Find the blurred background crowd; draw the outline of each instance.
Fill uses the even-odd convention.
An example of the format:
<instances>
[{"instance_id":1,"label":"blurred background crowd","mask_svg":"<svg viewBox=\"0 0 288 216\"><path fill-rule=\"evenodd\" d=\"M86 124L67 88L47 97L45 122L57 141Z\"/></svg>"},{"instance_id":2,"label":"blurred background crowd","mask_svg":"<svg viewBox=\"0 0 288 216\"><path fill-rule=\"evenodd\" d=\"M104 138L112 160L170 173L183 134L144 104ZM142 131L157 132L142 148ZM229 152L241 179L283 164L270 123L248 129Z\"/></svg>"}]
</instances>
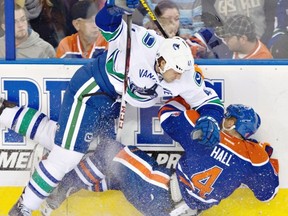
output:
<instances>
[{"instance_id":1,"label":"blurred background crowd","mask_svg":"<svg viewBox=\"0 0 288 216\"><path fill-rule=\"evenodd\" d=\"M154 12L162 26L170 37L177 35L186 39L195 58L214 59L288 59L288 0L145 0ZM15 0L15 36L16 58L93 58L93 54L100 49L106 49L108 44L102 37L94 21L96 13L105 5L105 0ZM157 27L147 14L141 3L133 15L133 23L158 31ZM5 19L4 0L0 0L0 58L5 58Z\"/></svg>"}]
</instances>

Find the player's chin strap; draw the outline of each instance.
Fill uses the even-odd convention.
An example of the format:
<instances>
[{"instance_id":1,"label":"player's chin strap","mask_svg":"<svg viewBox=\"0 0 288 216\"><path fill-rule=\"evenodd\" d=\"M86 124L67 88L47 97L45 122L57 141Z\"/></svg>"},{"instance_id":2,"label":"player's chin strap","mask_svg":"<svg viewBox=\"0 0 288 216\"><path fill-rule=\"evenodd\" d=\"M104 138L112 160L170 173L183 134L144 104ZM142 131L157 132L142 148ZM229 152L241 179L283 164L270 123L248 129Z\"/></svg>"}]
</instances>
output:
<instances>
[{"instance_id":1,"label":"player's chin strap","mask_svg":"<svg viewBox=\"0 0 288 216\"><path fill-rule=\"evenodd\" d=\"M233 130L236 126L234 125L229 128L226 128L224 124L224 121L222 121L222 128L227 131L229 131Z\"/></svg>"},{"instance_id":2,"label":"player's chin strap","mask_svg":"<svg viewBox=\"0 0 288 216\"><path fill-rule=\"evenodd\" d=\"M173 173L170 180L170 185L171 197L174 202L175 203L176 203L174 208L170 213L169 215L172 216L182 216L187 215L192 216L196 216L198 212L197 210L192 210L185 202L182 198L182 197L176 173Z\"/></svg>"}]
</instances>

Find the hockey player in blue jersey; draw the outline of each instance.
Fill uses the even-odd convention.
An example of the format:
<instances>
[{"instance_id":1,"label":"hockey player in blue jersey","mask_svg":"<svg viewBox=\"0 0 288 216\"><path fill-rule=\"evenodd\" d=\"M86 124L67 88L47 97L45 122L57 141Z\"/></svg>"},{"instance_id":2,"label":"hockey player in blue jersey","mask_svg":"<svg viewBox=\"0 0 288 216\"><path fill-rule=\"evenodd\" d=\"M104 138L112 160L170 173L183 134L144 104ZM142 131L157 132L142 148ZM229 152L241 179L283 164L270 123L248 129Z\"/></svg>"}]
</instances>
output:
<instances>
[{"instance_id":1,"label":"hockey player in blue jersey","mask_svg":"<svg viewBox=\"0 0 288 216\"><path fill-rule=\"evenodd\" d=\"M261 201L269 201L276 195L279 184L277 159L271 158L273 148L268 144L249 140L259 127L261 122L259 116L252 108L239 104L228 106L224 118L220 135L222 141L214 147L209 147L191 139L190 137L199 115L195 110L191 110L189 105L180 97L174 97L159 109L159 118L163 129L175 140L180 143L184 150L183 154L176 168L176 173L172 175L171 170L158 165L155 160L135 146L125 146L111 139L103 140L94 153L86 159L81 161L77 168L68 173L58 187L47 200L43 208L44 215L59 207L68 195L82 189L88 189L94 191L121 190L129 201L141 212L146 216L153 215L180 215L187 211L191 214L197 214L201 211L208 209L214 205L218 205L221 200L227 197L242 184L246 184L254 193L255 197ZM46 134L50 137L54 137L56 124L46 118L40 125L39 131L35 132L35 141L42 142L46 140L41 134ZM13 128L16 132L20 132L19 127L25 122L20 119ZM14 107L15 111L22 108ZM45 114L37 112L39 116ZM8 108L3 111L7 112Z\"/></svg>"},{"instance_id":2,"label":"hockey player in blue jersey","mask_svg":"<svg viewBox=\"0 0 288 216\"><path fill-rule=\"evenodd\" d=\"M76 167L86 152L94 134L101 130L101 122L107 122L114 129L114 120L119 112L119 107L115 106L116 99L122 94L124 85L125 57L126 45L122 42L126 35L126 25L122 18L122 14L138 6L138 0L126 0L123 8L117 6L114 1L108 1L97 15L96 24L101 30L103 35L109 43L108 51L102 53L91 63L80 68L72 78L65 93L58 121L58 126L54 140L51 146L55 143L47 159L41 161L30 179L21 196L9 214L31 215L31 210L38 209L42 202L61 181L64 175ZM223 117L223 106L215 92L206 93L204 82L200 74L195 71L193 66L194 62L190 49L186 42L180 38L165 39L153 31L149 31L142 27L132 25L130 67L127 80L128 81L127 92L121 97L133 106L142 107L148 107L154 105L159 97L181 95L193 109L197 110L202 117L196 124L195 129L203 132L202 142L208 145L215 145L219 139L219 124Z\"/></svg>"},{"instance_id":3,"label":"hockey player in blue jersey","mask_svg":"<svg viewBox=\"0 0 288 216\"><path fill-rule=\"evenodd\" d=\"M189 138L199 114L190 108L188 104L180 97L176 97L161 108L159 112L159 116L162 128L176 141L180 143L184 150L184 153L177 164L176 173L182 197L188 206L193 209L206 210L214 205L218 205L221 200L227 197L242 184L247 185L253 192L256 198L262 201L270 201L276 195L279 186L278 167L278 160L270 158L272 149L270 145L266 143L259 143L254 140L249 140L250 136L256 132L260 125L261 121L259 116L252 108L240 104L236 104L228 106L225 113L221 131L219 144L212 148L203 145L199 145L199 142L191 142Z\"/></svg>"}]
</instances>

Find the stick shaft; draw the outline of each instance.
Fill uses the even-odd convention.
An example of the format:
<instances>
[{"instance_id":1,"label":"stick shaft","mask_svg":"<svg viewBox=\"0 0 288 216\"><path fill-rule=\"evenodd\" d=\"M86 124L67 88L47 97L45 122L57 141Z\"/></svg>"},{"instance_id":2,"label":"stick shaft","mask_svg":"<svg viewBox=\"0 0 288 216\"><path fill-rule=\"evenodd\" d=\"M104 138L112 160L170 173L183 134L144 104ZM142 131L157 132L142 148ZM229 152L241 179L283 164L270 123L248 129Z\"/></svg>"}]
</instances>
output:
<instances>
[{"instance_id":1,"label":"stick shaft","mask_svg":"<svg viewBox=\"0 0 288 216\"><path fill-rule=\"evenodd\" d=\"M120 142L121 140L121 134L123 130L124 123L126 110L126 102L124 98L124 97L126 93L127 85L127 80L129 69L130 64L131 46L131 34L132 18L132 14L128 14L130 15L127 15L127 38L126 49L125 66L125 70L123 84L123 88L121 104L118 122L118 126L117 131L116 140Z\"/></svg>"},{"instance_id":2,"label":"stick shaft","mask_svg":"<svg viewBox=\"0 0 288 216\"><path fill-rule=\"evenodd\" d=\"M145 0L140 0L141 3L144 8L147 12L152 21L153 21L162 34L165 38L168 38L168 34L167 34L162 26L158 20L156 16L151 8L147 3Z\"/></svg>"}]
</instances>

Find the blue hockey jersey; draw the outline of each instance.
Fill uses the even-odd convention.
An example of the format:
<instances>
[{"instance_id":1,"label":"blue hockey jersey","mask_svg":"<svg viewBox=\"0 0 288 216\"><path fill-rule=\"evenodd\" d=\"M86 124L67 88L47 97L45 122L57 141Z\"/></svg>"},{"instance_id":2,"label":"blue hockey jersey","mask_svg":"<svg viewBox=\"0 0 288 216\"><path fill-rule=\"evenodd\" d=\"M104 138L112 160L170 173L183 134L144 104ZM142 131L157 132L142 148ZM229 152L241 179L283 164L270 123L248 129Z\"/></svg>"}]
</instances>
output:
<instances>
[{"instance_id":1,"label":"blue hockey jersey","mask_svg":"<svg viewBox=\"0 0 288 216\"><path fill-rule=\"evenodd\" d=\"M207 146L201 145L191 139L190 134L199 115L196 111L189 109L189 105L179 97L167 103L160 109L159 114L161 125L166 132L175 140L181 144L185 151L178 163L176 170L181 193L188 206L193 209L207 209L214 205L218 205L221 200L227 197L242 184L247 185L253 192L256 198L262 201L269 201L274 197L278 190L279 183L278 174L278 168L276 163L275 169L272 162L277 162L277 160L270 159L261 143L255 143L250 141L239 139L223 132L220 135L221 138L220 143L213 148L207 148Z\"/></svg>"}]
</instances>

